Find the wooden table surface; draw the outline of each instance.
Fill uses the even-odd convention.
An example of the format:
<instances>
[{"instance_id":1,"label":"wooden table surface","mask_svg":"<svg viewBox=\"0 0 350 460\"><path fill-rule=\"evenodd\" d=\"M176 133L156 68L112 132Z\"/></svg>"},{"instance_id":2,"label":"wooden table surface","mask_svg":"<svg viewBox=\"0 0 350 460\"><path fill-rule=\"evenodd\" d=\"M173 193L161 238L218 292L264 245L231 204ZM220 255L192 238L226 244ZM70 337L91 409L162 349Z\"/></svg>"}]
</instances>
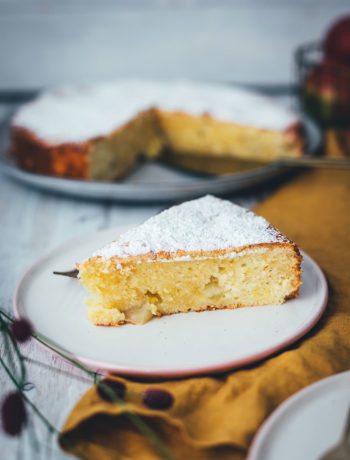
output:
<instances>
[{"instance_id":1,"label":"wooden table surface","mask_svg":"<svg viewBox=\"0 0 350 460\"><path fill-rule=\"evenodd\" d=\"M41 192L0 176L1 253L0 264L0 291L1 307L12 315L12 299L16 284L28 267L47 252L73 238L110 227L138 223L164 209L164 204L136 205L101 202L92 202ZM34 388L28 391L27 395L45 415L55 427L61 428L70 411L81 396L92 384L83 373L32 340L21 347L23 355L53 367L49 369L35 363L27 363L28 381L34 384ZM34 414L30 418L34 423L35 432L41 447L41 454L33 453L31 446L31 429L29 425L20 438L9 438L0 430L1 457L7 460L22 459L58 459L71 458L63 453L58 447L55 439L49 440L50 454L42 448L47 442L47 430ZM261 200L270 190L262 190L233 196L235 202L251 208ZM15 388L1 367L0 376L0 401L10 391ZM11 107L3 103L0 107L0 118L5 117ZM0 352L3 356L4 344L0 342Z\"/></svg>"}]
</instances>

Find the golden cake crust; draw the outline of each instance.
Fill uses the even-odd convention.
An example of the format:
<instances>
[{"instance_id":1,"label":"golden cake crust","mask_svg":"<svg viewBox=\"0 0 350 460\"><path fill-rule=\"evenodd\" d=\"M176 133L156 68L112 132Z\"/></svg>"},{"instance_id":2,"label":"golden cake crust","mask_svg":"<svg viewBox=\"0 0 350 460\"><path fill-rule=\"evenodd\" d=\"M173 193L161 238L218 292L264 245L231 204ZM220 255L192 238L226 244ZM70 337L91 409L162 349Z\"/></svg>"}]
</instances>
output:
<instances>
[{"instance_id":1,"label":"golden cake crust","mask_svg":"<svg viewBox=\"0 0 350 460\"><path fill-rule=\"evenodd\" d=\"M39 174L78 179L88 179L88 151L93 140L81 143L63 143L53 146L38 137L34 132L22 127L11 126L11 142L10 153L16 160L20 167L31 172Z\"/></svg>"},{"instance_id":2,"label":"golden cake crust","mask_svg":"<svg viewBox=\"0 0 350 460\"><path fill-rule=\"evenodd\" d=\"M229 156L236 155L235 149L246 151L246 154L238 156L254 159L255 152L260 152L262 161L270 161L281 155L287 155L298 156L302 155L304 146L304 135L302 125L299 121L291 124L282 131L262 128L251 125L241 125L232 121L228 122L221 121L207 113L199 116L192 116L183 111L167 111L157 107L152 107L147 110L142 111L128 122L117 128L108 135L93 137L84 142L63 142L53 145L40 138L39 133L17 124L11 126L11 142L10 153L16 160L20 167L34 173L78 179L95 179L91 177L90 164L91 160L90 155L91 148L100 141L119 136L124 132L124 128L139 120L146 119L153 120L158 117L156 131L160 126L162 131L161 135L162 139L150 156L146 152L138 151L134 154L136 164L138 154L146 154L151 157L159 156L164 150L190 155ZM120 179L131 169L129 164L124 171L117 170L113 178L109 177L105 180ZM140 136L140 131L135 131L135 137ZM139 144L135 148L142 149Z\"/></svg>"},{"instance_id":3,"label":"golden cake crust","mask_svg":"<svg viewBox=\"0 0 350 460\"><path fill-rule=\"evenodd\" d=\"M296 244L284 237L283 233L279 233L281 238L285 238L285 242L262 243L246 245L236 248L231 248L206 251L205 250L199 251L188 251L180 250L175 253L163 251L160 251L156 253L151 252L134 256L126 257L118 257L114 256L109 259L113 263L115 270L121 264L124 266L146 260L159 261L165 260L170 261L190 257L191 259L210 258L219 258L229 254L235 253L238 254L247 250L259 248L265 248L283 246L288 246L294 250L301 263L302 257ZM84 268L84 266L90 263L92 259L103 260L103 256L93 256L81 263L76 264L77 269L80 270Z\"/></svg>"}]
</instances>

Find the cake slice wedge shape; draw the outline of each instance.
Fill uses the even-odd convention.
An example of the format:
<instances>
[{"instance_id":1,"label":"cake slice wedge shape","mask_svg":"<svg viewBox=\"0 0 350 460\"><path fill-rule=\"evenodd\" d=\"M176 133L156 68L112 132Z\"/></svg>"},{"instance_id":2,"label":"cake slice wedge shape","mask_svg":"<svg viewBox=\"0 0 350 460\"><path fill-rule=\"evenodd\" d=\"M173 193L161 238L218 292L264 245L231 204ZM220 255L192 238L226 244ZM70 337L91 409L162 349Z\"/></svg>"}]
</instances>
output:
<instances>
[{"instance_id":1,"label":"cake slice wedge shape","mask_svg":"<svg viewBox=\"0 0 350 460\"><path fill-rule=\"evenodd\" d=\"M107 325L116 326L126 323L143 324L155 317L177 313L276 304L280 304L297 296L301 282L301 256L297 246L262 217L231 202L208 195L170 208L121 235L118 239L93 253L91 257L77 265L80 281L91 296L87 301L87 317L94 325Z\"/></svg>"}]
</instances>

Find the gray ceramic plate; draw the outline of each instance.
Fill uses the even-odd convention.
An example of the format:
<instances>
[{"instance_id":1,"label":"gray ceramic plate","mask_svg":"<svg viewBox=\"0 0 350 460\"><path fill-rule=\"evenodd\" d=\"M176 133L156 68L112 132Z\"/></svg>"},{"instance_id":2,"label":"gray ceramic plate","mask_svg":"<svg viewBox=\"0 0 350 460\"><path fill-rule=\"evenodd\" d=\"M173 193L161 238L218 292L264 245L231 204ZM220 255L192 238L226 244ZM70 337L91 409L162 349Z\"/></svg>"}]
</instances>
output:
<instances>
[{"instance_id":1,"label":"gray ceramic plate","mask_svg":"<svg viewBox=\"0 0 350 460\"><path fill-rule=\"evenodd\" d=\"M58 178L30 173L18 168L12 159L7 156L8 144L8 122L2 126L0 154L0 170L8 176L25 184L47 191L83 198L96 200L150 202L160 202L179 201L196 197L206 194L225 195L262 184L286 173L286 169L274 163L231 175L219 176L200 176L169 167L159 163L147 163L142 165L124 181L118 182L102 182L86 181ZM315 124L303 117L307 139L306 154L311 155L315 152L320 143L321 135Z\"/></svg>"}]
</instances>

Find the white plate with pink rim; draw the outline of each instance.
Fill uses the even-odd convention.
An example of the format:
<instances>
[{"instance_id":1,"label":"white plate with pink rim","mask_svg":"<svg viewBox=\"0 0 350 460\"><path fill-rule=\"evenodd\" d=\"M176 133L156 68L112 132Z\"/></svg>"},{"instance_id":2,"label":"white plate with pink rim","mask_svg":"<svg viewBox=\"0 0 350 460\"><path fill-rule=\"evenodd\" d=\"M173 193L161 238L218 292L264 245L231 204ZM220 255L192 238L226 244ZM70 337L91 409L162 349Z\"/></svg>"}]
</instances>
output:
<instances>
[{"instance_id":1,"label":"white plate with pink rim","mask_svg":"<svg viewBox=\"0 0 350 460\"><path fill-rule=\"evenodd\" d=\"M16 317L23 317L31 321L37 334L52 347L69 355L95 370L145 377L175 377L224 371L258 361L293 343L307 333L318 321L325 309L328 295L327 283L321 270L311 258L304 253L302 284L299 297L278 306L252 307L233 310L221 310L173 315L155 319L141 326L127 325L118 328L93 326L86 318L84 300L86 292L76 279L53 275L53 271L64 271L74 268L74 264L88 257L93 251L111 241L130 227L118 227L94 233L67 243L36 262L24 275L17 286L14 298L14 309Z\"/></svg>"},{"instance_id":2,"label":"white plate with pink rim","mask_svg":"<svg viewBox=\"0 0 350 460\"><path fill-rule=\"evenodd\" d=\"M340 440L346 425L346 421L350 408L350 371L346 371L321 380L296 393L276 409L264 423L253 440L248 455L248 460L318 460L329 450L335 446Z\"/></svg>"}]
</instances>

